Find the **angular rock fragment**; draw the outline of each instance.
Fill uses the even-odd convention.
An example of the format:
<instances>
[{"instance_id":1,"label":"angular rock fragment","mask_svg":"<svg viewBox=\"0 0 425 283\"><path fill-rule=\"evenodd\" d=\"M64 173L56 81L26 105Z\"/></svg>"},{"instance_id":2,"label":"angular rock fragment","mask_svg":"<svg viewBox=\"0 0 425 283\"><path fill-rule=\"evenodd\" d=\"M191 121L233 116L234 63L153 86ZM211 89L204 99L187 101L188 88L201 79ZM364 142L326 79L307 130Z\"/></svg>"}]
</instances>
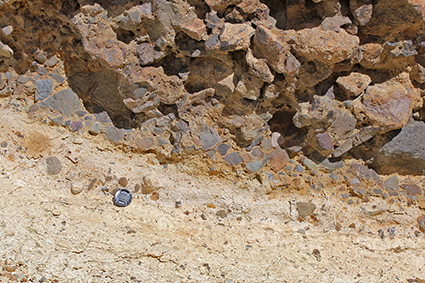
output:
<instances>
[{"instance_id":1,"label":"angular rock fragment","mask_svg":"<svg viewBox=\"0 0 425 283\"><path fill-rule=\"evenodd\" d=\"M245 50L249 48L251 38L254 34L254 30L249 23L237 24L225 23L223 27L219 36L220 42L220 49L224 51L228 51Z\"/></svg>"},{"instance_id":2,"label":"angular rock fragment","mask_svg":"<svg viewBox=\"0 0 425 283\"><path fill-rule=\"evenodd\" d=\"M36 92L35 99L36 101L45 99L46 98L52 93L53 89L53 81L51 80L36 80L35 85L36 83Z\"/></svg>"},{"instance_id":3,"label":"angular rock fragment","mask_svg":"<svg viewBox=\"0 0 425 283\"><path fill-rule=\"evenodd\" d=\"M140 86L147 87L147 91L153 92L157 95L162 103L167 104L174 104L182 97L185 92L182 81L176 76L169 76L164 73L164 69L161 67L146 67L142 68L134 68L128 77L128 81L126 80L121 81L123 89L127 89L129 83L131 83L132 87L139 86L135 88L140 89ZM131 94L123 93L124 96L129 95L131 96Z\"/></svg>"},{"instance_id":4,"label":"angular rock fragment","mask_svg":"<svg viewBox=\"0 0 425 283\"><path fill-rule=\"evenodd\" d=\"M255 57L265 59L268 64L276 71L280 73L290 73L290 71L286 70L286 60L290 50L290 45L286 41L295 34L290 31L282 31L275 28L272 29L259 25L255 31L253 42L253 47L252 52ZM292 66L294 64L289 64L290 69L293 69Z\"/></svg>"},{"instance_id":5,"label":"angular rock fragment","mask_svg":"<svg viewBox=\"0 0 425 283\"><path fill-rule=\"evenodd\" d=\"M166 56L164 52L155 50L155 47L150 44L146 42L143 43L139 44L136 49L136 51L140 59L140 63L142 66L149 65Z\"/></svg>"},{"instance_id":6,"label":"angular rock fragment","mask_svg":"<svg viewBox=\"0 0 425 283\"><path fill-rule=\"evenodd\" d=\"M81 103L76 93L75 93L70 89L66 89L54 94L45 100L39 103L40 107L50 108L61 111L63 115L67 116L81 108Z\"/></svg>"},{"instance_id":7,"label":"angular rock fragment","mask_svg":"<svg viewBox=\"0 0 425 283\"><path fill-rule=\"evenodd\" d=\"M343 91L348 94L349 97L355 97L362 93L368 86L371 82L371 78L367 75L355 72L351 72L350 75L343 77L339 77L336 82Z\"/></svg>"},{"instance_id":8,"label":"angular rock fragment","mask_svg":"<svg viewBox=\"0 0 425 283\"><path fill-rule=\"evenodd\" d=\"M194 19L187 20L182 23L181 26L182 31L185 33L190 37L198 41L200 41L203 37L207 33L206 26L202 20L198 18L194 18Z\"/></svg>"},{"instance_id":9,"label":"angular rock fragment","mask_svg":"<svg viewBox=\"0 0 425 283\"><path fill-rule=\"evenodd\" d=\"M246 61L250 68L251 73L252 73L265 82L272 83L274 79L274 77L270 70L270 69L264 59L259 59L254 57L250 49L247 53L246 56Z\"/></svg>"},{"instance_id":10,"label":"angular rock fragment","mask_svg":"<svg viewBox=\"0 0 425 283\"><path fill-rule=\"evenodd\" d=\"M324 30L319 27L309 29L305 29L298 31L294 39L293 43L291 43L292 47L296 54L305 58L308 60L314 60L321 61L327 64L334 64L342 61L351 58L358 48L360 41L358 37L350 34L343 30L339 32L328 30Z\"/></svg>"},{"instance_id":11,"label":"angular rock fragment","mask_svg":"<svg viewBox=\"0 0 425 283\"><path fill-rule=\"evenodd\" d=\"M224 160L232 165L236 166L242 162L242 159L239 153L235 152L231 152L233 153L230 153L224 157Z\"/></svg>"},{"instance_id":12,"label":"angular rock fragment","mask_svg":"<svg viewBox=\"0 0 425 283\"><path fill-rule=\"evenodd\" d=\"M14 53L12 49L7 45L3 43L0 40L0 57L11 58L12 58L12 57Z\"/></svg>"},{"instance_id":13,"label":"angular rock fragment","mask_svg":"<svg viewBox=\"0 0 425 283\"><path fill-rule=\"evenodd\" d=\"M125 30L134 30L140 28L142 21L146 20L150 20L154 19L154 15L152 13L152 4L148 2L141 5L137 5L126 11L122 14L113 19L113 21L116 25Z\"/></svg>"},{"instance_id":14,"label":"angular rock fragment","mask_svg":"<svg viewBox=\"0 0 425 283\"><path fill-rule=\"evenodd\" d=\"M401 131L398 135L394 137L391 141L384 145L375 156L372 165L377 167L380 172L387 174L395 173L404 174L412 174L419 175L424 174L425 170L425 123L420 121L410 121Z\"/></svg>"},{"instance_id":15,"label":"angular rock fragment","mask_svg":"<svg viewBox=\"0 0 425 283\"><path fill-rule=\"evenodd\" d=\"M414 92L415 90L409 79L408 74L404 73L397 77L385 82L381 84L376 84L367 88L362 100L363 110L367 118L371 120L371 123L375 126L381 127L383 132L401 128L407 124L413 107Z\"/></svg>"},{"instance_id":16,"label":"angular rock fragment","mask_svg":"<svg viewBox=\"0 0 425 283\"><path fill-rule=\"evenodd\" d=\"M332 17L328 17L323 20L321 24L322 29L325 30L331 30L337 32L341 31L340 30L340 27L344 25L350 24L352 23L350 19L347 17L342 16L337 14L338 15L336 15Z\"/></svg>"},{"instance_id":17,"label":"angular rock fragment","mask_svg":"<svg viewBox=\"0 0 425 283\"><path fill-rule=\"evenodd\" d=\"M216 129L212 128L210 128L206 126L202 132L200 132L199 136L202 146L202 150L206 151L214 147L219 143L222 141Z\"/></svg>"},{"instance_id":18,"label":"angular rock fragment","mask_svg":"<svg viewBox=\"0 0 425 283\"><path fill-rule=\"evenodd\" d=\"M316 208L316 205L312 203L306 202L297 202L297 206L298 214L300 220L304 220L312 214Z\"/></svg>"},{"instance_id":19,"label":"angular rock fragment","mask_svg":"<svg viewBox=\"0 0 425 283\"><path fill-rule=\"evenodd\" d=\"M285 150L284 149L276 148L270 153L269 164L272 170L276 172L276 173L280 172L289 161L289 156Z\"/></svg>"}]
</instances>

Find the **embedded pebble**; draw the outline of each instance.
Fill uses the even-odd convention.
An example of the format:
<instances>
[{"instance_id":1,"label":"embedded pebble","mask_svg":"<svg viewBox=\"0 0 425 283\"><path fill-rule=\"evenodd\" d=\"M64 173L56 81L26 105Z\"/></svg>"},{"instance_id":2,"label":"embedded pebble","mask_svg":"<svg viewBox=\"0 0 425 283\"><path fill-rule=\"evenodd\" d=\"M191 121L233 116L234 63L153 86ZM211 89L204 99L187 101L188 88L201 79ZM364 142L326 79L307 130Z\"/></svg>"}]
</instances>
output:
<instances>
[{"instance_id":1,"label":"embedded pebble","mask_svg":"<svg viewBox=\"0 0 425 283\"><path fill-rule=\"evenodd\" d=\"M425 233L425 215L423 216L418 218L417 221L419 225L419 230L420 228L421 232Z\"/></svg>"},{"instance_id":2,"label":"embedded pebble","mask_svg":"<svg viewBox=\"0 0 425 283\"><path fill-rule=\"evenodd\" d=\"M310 216L314 211L316 209L316 205L312 203L306 202L299 202L298 201L297 206L298 213L300 220L303 220Z\"/></svg>"},{"instance_id":3,"label":"embedded pebble","mask_svg":"<svg viewBox=\"0 0 425 283\"><path fill-rule=\"evenodd\" d=\"M61 170L62 168L60 160L58 158L54 156L51 156L46 159L46 171L48 175L54 175L58 174Z\"/></svg>"},{"instance_id":4,"label":"embedded pebble","mask_svg":"<svg viewBox=\"0 0 425 283\"><path fill-rule=\"evenodd\" d=\"M219 217L223 218L227 217L227 212L224 210L220 210L216 212L216 215Z\"/></svg>"},{"instance_id":5,"label":"embedded pebble","mask_svg":"<svg viewBox=\"0 0 425 283\"><path fill-rule=\"evenodd\" d=\"M388 210L387 204L383 201L375 201L375 202L364 204L361 207L362 210L364 215L367 216L375 216L380 214Z\"/></svg>"},{"instance_id":6,"label":"embedded pebble","mask_svg":"<svg viewBox=\"0 0 425 283\"><path fill-rule=\"evenodd\" d=\"M118 182L121 186L126 187L128 183L128 181L125 177L121 177L118 181Z\"/></svg>"},{"instance_id":7,"label":"embedded pebble","mask_svg":"<svg viewBox=\"0 0 425 283\"><path fill-rule=\"evenodd\" d=\"M78 187L80 186L76 187L71 185L71 193L74 195L76 195L82 192L82 187Z\"/></svg>"}]
</instances>

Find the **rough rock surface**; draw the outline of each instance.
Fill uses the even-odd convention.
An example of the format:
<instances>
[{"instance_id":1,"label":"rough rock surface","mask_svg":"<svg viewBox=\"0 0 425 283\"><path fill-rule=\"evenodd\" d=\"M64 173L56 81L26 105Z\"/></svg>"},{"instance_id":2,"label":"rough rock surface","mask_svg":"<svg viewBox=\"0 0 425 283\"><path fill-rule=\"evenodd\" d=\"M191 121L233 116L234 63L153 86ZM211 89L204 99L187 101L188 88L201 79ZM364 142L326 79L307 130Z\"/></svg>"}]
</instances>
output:
<instances>
[{"instance_id":1,"label":"rough rock surface","mask_svg":"<svg viewBox=\"0 0 425 283\"><path fill-rule=\"evenodd\" d=\"M315 1L311 6L305 1L295 4L252 1L150 1L118 3L64 2L50 3L45 7L39 1L5 1L0 8L3 15L0 48L1 71L0 96L8 97L15 93L33 98L32 114L42 117L47 109L61 112L46 119L55 124L69 127L74 131L87 131L97 135L103 133L115 143L123 143L145 151L154 151L164 158L170 159L216 151L219 142L210 141L203 133L205 126L216 131L214 140L234 143L239 156L247 156L262 140L271 138L272 129L280 133L285 141L279 147L301 146L298 152L317 160L329 157L349 157L353 149L371 140L382 140L389 132L403 128L411 115L418 120L424 119L422 80L423 48L420 33L423 20L418 3L405 0L385 1L375 4L370 1L350 1L349 5L335 1ZM235 162L248 172L260 168L258 163L247 159L243 162ZM403 7L397 14L401 22L396 25L387 18L397 7ZM46 19L38 30L27 29L24 25L36 25L38 16ZM396 168L389 161L386 172L396 172ZM219 154L221 162L228 163L229 157ZM278 168L269 164L270 150L263 165ZM187 124L183 131L174 125ZM39 41L33 40L40 34L46 35ZM370 36L383 39L370 41ZM132 128L142 130L126 132ZM294 126L301 129L294 133Z\"/></svg>"},{"instance_id":2,"label":"rough rock surface","mask_svg":"<svg viewBox=\"0 0 425 283\"><path fill-rule=\"evenodd\" d=\"M249 192L267 188L262 196L290 192L335 196L351 207L377 199L392 205L425 207L422 175L425 167L424 145L425 43L425 2L417 0L370 0L258 1L239 0L113 1L64 0L50 1L9 0L0 2L0 107L4 116L25 113L28 123L43 124L69 136L61 136L62 147L50 152L49 147L58 137L23 132L19 127L6 132L1 122L0 154L5 163L25 158L30 162L44 162L35 175L47 173L47 178L60 177L64 180L86 180L89 184L76 184L71 191L82 197L97 184L102 183L102 193L114 192L101 178L68 171L70 163L77 167L85 156L83 147L73 152L66 143L82 145L92 140L108 143L107 150L130 153L159 166L177 166L195 161L193 172L220 178L228 176L233 184L242 177ZM290 220L315 223L321 216L322 209L313 199L290 200ZM165 196L145 177L137 189L153 202ZM201 223L213 215L223 220L230 219L235 206L229 205L210 214L200 213ZM297 202L317 205L312 214L298 213ZM201 263L203 274L226 280L207 263ZM57 156L61 169L50 168L44 161L49 156ZM324 252L312 247L314 260L325 260ZM382 239L395 233L391 226L378 233ZM394 210L388 207L378 214L368 213L366 217L379 217ZM250 239L245 248L250 250L256 241ZM129 176L109 176L107 180L125 177L132 182ZM300 228L299 235L307 235L309 230ZM262 215L277 215L271 209ZM182 213L190 218L189 208ZM152 260L165 261L159 255ZM104 166L114 165L111 159ZM386 178L379 174L394 174ZM254 281L244 278L235 281ZM339 222L333 225L342 229Z\"/></svg>"}]
</instances>

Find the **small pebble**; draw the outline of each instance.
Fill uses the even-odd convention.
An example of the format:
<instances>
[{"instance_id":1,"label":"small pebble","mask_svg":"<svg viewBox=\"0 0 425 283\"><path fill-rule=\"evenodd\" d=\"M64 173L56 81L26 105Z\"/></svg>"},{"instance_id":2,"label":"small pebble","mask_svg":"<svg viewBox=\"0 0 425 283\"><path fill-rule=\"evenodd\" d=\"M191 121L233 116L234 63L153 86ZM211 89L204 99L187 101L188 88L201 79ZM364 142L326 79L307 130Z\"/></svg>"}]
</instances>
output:
<instances>
[{"instance_id":1,"label":"small pebble","mask_svg":"<svg viewBox=\"0 0 425 283\"><path fill-rule=\"evenodd\" d=\"M224 210L220 210L216 212L216 215L219 217L223 218L227 217L227 212Z\"/></svg>"},{"instance_id":2,"label":"small pebble","mask_svg":"<svg viewBox=\"0 0 425 283\"><path fill-rule=\"evenodd\" d=\"M379 228L378 233L382 240L383 239L385 238L385 234L384 230L380 229Z\"/></svg>"},{"instance_id":3,"label":"small pebble","mask_svg":"<svg viewBox=\"0 0 425 283\"><path fill-rule=\"evenodd\" d=\"M319 250L318 249L314 249L312 253L314 257L315 257L317 261L321 261L321 255Z\"/></svg>"},{"instance_id":4,"label":"small pebble","mask_svg":"<svg viewBox=\"0 0 425 283\"><path fill-rule=\"evenodd\" d=\"M137 194L137 192L141 191L141 186L138 184L137 183L134 187L134 190Z\"/></svg>"},{"instance_id":5,"label":"small pebble","mask_svg":"<svg viewBox=\"0 0 425 283\"><path fill-rule=\"evenodd\" d=\"M7 147L7 142L3 142L2 144L1 142L1 147L3 148Z\"/></svg>"},{"instance_id":6,"label":"small pebble","mask_svg":"<svg viewBox=\"0 0 425 283\"><path fill-rule=\"evenodd\" d=\"M396 228L394 227L390 227L388 230L389 235L393 237L395 236L396 232Z\"/></svg>"},{"instance_id":7,"label":"small pebble","mask_svg":"<svg viewBox=\"0 0 425 283\"><path fill-rule=\"evenodd\" d=\"M335 229L336 231L340 231L342 228L342 226L338 221L335 225Z\"/></svg>"},{"instance_id":8,"label":"small pebble","mask_svg":"<svg viewBox=\"0 0 425 283\"><path fill-rule=\"evenodd\" d=\"M127 179L125 177L121 177L118 181L118 182L122 187L126 187L128 183Z\"/></svg>"},{"instance_id":9,"label":"small pebble","mask_svg":"<svg viewBox=\"0 0 425 283\"><path fill-rule=\"evenodd\" d=\"M182 206L182 201L179 200L175 202L175 207L178 208Z\"/></svg>"},{"instance_id":10,"label":"small pebble","mask_svg":"<svg viewBox=\"0 0 425 283\"><path fill-rule=\"evenodd\" d=\"M62 168L60 160L56 157L55 156L51 156L46 159L46 170L48 175L54 175L58 174L61 170Z\"/></svg>"},{"instance_id":11,"label":"small pebble","mask_svg":"<svg viewBox=\"0 0 425 283\"><path fill-rule=\"evenodd\" d=\"M205 214L201 214L201 218L204 220L207 220L207 218Z\"/></svg>"},{"instance_id":12,"label":"small pebble","mask_svg":"<svg viewBox=\"0 0 425 283\"><path fill-rule=\"evenodd\" d=\"M299 173L303 173L304 169L301 165L300 166L299 164L295 166L295 171Z\"/></svg>"},{"instance_id":13,"label":"small pebble","mask_svg":"<svg viewBox=\"0 0 425 283\"><path fill-rule=\"evenodd\" d=\"M82 192L82 187L77 187L71 186L71 193L74 195L76 195Z\"/></svg>"},{"instance_id":14,"label":"small pebble","mask_svg":"<svg viewBox=\"0 0 425 283\"><path fill-rule=\"evenodd\" d=\"M425 233L425 216L421 216L423 217L419 217L417 220L418 224L419 224L419 228L421 232Z\"/></svg>"}]
</instances>

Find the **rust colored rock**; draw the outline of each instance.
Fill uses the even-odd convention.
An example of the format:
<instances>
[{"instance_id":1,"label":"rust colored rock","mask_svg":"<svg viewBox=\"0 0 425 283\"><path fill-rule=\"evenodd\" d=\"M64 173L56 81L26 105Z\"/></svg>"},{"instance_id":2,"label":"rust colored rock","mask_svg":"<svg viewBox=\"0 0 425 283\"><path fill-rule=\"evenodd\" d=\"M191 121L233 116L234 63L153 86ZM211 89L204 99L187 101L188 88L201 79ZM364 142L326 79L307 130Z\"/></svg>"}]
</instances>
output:
<instances>
[{"instance_id":1,"label":"rust colored rock","mask_svg":"<svg viewBox=\"0 0 425 283\"><path fill-rule=\"evenodd\" d=\"M334 64L342 61L351 58L358 48L360 42L359 37L349 34L344 30L337 32L329 30L324 30L320 27L315 27L317 28L305 29L298 31L292 45L293 49L297 55L301 56L309 60L314 60L321 61L327 64Z\"/></svg>"},{"instance_id":2,"label":"rust colored rock","mask_svg":"<svg viewBox=\"0 0 425 283\"><path fill-rule=\"evenodd\" d=\"M417 0L384 0L377 2L373 6L372 16L369 21L367 21L370 11L370 7L358 8L362 10L357 10L364 21L368 23L363 27L363 31L367 34L375 36L387 37L391 37L408 32L413 33L417 31L424 22L423 13Z\"/></svg>"},{"instance_id":3,"label":"rust colored rock","mask_svg":"<svg viewBox=\"0 0 425 283\"><path fill-rule=\"evenodd\" d=\"M181 27L182 31L190 37L198 41L200 41L203 37L207 33L206 26L202 20L198 18L193 18L195 19L191 19L184 21L181 25Z\"/></svg>"},{"instance_id":4,"label":"rust colored rock","mask_svg":"<svg viewBox=\"0 0 425 283\"><path fill-rule=\"evenodd\" d=\"M166 75L162 67L147 67L141 68L136 66L129 75L129 82L123 81L122 83L124 87L129 83L135 84L148 85L148 91L151 91L158 95L161 102L165 104L174 104L182 97L185 92L184 88L183 83L177 76L170 76Z\"/></svg>"},{"instance_id":5,"label":"rust colored rock","mask_svg":"<svg viewBox=\"0 0 425 283\"><path fill-rule=\"evenodd\" d=\"M322 29L325 30L330 30L338 32L340 31L340 27L344 25L350 24L352 23L350 19L347 17L342 16L338 14L332 17L328 17L323 20L321 24Z\"/></svg>"},{"instance_id":6,"label":"rust colored rock","mask_svg":"<svg viewBox=\"0 0 425 283\"><path fill-rule=\"evenodd\" d=\"M237 84L234 92L244 98L252 100L256 100L260 97L261 93L261 90L264 84L264 81L259 78L258 77L248 73L243 73L245 74L242 74L241 78Z\"/></svg>"},{"instance_id":7,"label":"rust colored rock","mask_svg":"<svg viewBox=\"0 0 425 283\"><path fill-rule=\"evenodd\" d=\"M367 75L355 72L352 72L349 76L339 77L336 81L340 88L351 97L353 97L357 96L363 92L368 86L371 82L371 78Z\"/></svg>"},{"instance_id":8,"label":"rust colored rock","mask_svg":"<svg viewBox=\"0 0 425 283\"><path fill-rule=\"evenodd\" d=\"M367 68L375 68L379 67L383 60L382 55L384 49L381 44L373 43L368 43L361 46L360 47L361 52L360 52L359 56L359 60L361 65Z\"/></svg>"},{"instance_id":9,"label":"rust colored rock","mask_svg":"<svg viewBox=\"0 0 425 283\"><path fill-rule=\"evenodd\" d=\"M245 50L249 48L251 38L254 34L254 30L251 25L247 23L237 24L225 23L222 29L221 33L219 37L220 39L220 49L224 51L228 51Z\"/></svg>"},{"instance_id":10,"label":"rust colored rock","mask_svg":"<svg viewBox=\"0 0 425 283\"><path fill-rule=\"evenodd\" d=\"M118 182L122 187L126 187L128 183L128 182L127 178L123 177L122 177L120 178L119 178Z\"/></svg>"},{"instance_id":11,"label":"rust colored rock","mask_svg":"<svg viewBox=\"0 0 425 283\"><path fill-rule=\"evenodd\" d=\"M372 86L368 87L362 99L363 109L365 114L371 121L372 125L381 127L384 132L404 127L407 123L411 114L413 103L412 93L414 88L409 79L408 74L404 73L397 77L385 82L381 84L376 84Z\"/></svg>"},{"instance_id":12,"label":"rust colored rock","mask_svg":"<svg viewBox=\"0 0 425 283\"><path fill-rule=\"evenodd\" d=\"M243 1L241 0L205 0L206 4L213 10L218 11L224 11L228 6L237 4Z\"/></svg>"},{"instance_id":13,"label":"rust colored rock","mask_svg":"<svg viewBox=\"0 0 425 283\"><path fill-rule=\"evenodd\" d=\"M259 78L263 80L265 82L272 83L274 79L274 77L270 70L270 69L264 59L259 59L254 57L250 49L248 49L248 51L246 55L246 61L250 68L250 72L255 75Z\"/></svg>"},{"instance_id":14,"label":"rust colored rock","mask_svg":"<svg viewBox=\"0 0 425 283\"><path fill-rule=\"evenodd\" d=\"M289 161L289 156L285 150L284 149L276 148L270 154L269 164L273 171L278 172L280 172Z\"/></svg>"},{"instance_id":15,"label":"rust colored rock","mask_svg":"<svg viewBox=\"0 0 425 283\"><path fill-rule=\"evenodd\" d=\"M276 71L280 73L287 73L285 67L285 63L287 55L290 49L290 45L285 41L291 37L295 33L291 31L284 31L276 29L277 28L271 29L260 25L256 29L253 41L253 53L255 57L265 59L268 64Z\"/></svg>"}]
</instances>

